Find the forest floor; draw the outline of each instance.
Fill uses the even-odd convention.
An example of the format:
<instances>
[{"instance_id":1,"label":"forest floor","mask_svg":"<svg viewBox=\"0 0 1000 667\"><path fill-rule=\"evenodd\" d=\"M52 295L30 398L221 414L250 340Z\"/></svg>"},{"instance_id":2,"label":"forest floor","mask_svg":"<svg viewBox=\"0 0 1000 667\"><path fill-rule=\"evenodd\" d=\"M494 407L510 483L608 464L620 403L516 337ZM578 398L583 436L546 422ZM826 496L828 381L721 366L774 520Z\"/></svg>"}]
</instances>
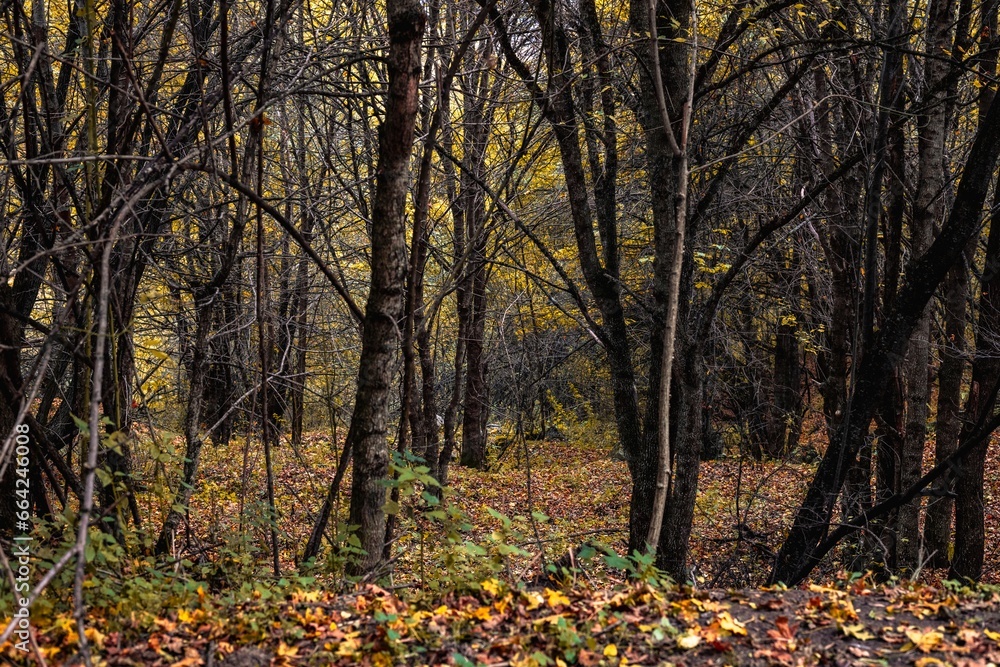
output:
<instances>
[{"instance_id":1,"label":"forest floor","mask_svg":"<svg viewBox=\"0 0 1000 667\"><path fill-rule=\"evenodd\" d=\"M790 590L758 588L814 467L728 458L703 464L692 542L695 587L677 587L652 578L629 584L619 568L642 566L602 555L600 543L623 553L630 487L625 463L608 458L608 448L591 432L590 437L512 445L488 473L454 467L449 505L462 511L447 525L461 529L461 540L445 550L441 533L421 517L419 496L403 494L393 576L352 587L323 577L245 584L237 591L212 578L212 558L200 570L204 584L197 582L197 563L186 563L191 573L180 593L176 586L156 605L143 610L125 584L114 601L95 597L88 634L101 664L198 666L454 664L459 665L912 665L916 667L1000 665L1000 464L994 451L987 473L988 548L986 585L972 590L940 582L944 571L923 571L919 581L874 585L870 578L817 569L813 584ZM252 456L241 479L223 471L241 458L235 442L232 451L206 451L203 482L192 503L190 554L201 552L243 516L249 534L261 533L250 508L239 506L240 487L261 488ZM329 443L316 436L298 450L282 446L276 460L284 545L289 556L309 532L309 515L301 500L302 479L321 490L336 461ZM75 622L56 606L34 618L39 649L29 661L75 665ZM543 564L570 560L580 568L561 584L543 578ZM20 665L25 657L8 645L0 654ZM478 564L482 555L499 556L492 571ZM215 548L216 559L232 558L234 553Z\"/></svg>"}]
</instances>

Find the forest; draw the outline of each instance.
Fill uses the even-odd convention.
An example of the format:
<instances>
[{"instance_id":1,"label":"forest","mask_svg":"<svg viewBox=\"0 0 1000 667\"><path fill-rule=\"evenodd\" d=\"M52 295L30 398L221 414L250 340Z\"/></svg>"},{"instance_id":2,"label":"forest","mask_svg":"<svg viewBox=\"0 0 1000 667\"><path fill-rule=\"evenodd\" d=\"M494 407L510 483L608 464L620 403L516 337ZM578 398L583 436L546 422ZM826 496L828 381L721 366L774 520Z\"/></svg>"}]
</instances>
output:
<instances>
[{"instance_id":1,"label":"forest","mask_svg":"<svg viewBox=\"0 0 1000 667\"><path fill-rule=\"evenodd\" d=\"M837 665L994 666L1000 662L1000 322L1000 136L1000 0L169 0L0 0L0 660L12 665L165 665Z\"/></svg>"}]
</instances>

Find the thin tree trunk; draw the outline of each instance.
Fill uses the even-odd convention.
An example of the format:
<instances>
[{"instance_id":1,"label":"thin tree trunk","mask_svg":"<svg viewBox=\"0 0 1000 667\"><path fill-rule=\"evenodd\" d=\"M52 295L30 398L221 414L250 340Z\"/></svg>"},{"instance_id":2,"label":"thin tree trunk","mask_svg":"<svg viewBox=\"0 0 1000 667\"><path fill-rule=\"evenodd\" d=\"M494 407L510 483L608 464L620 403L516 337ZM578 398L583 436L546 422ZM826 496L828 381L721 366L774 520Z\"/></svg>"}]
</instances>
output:
<instances>
[{"instance_id":1,"label":"thin tree trunk","mask_svg":"<svg viewBox=\"0 0 1000 667\"><path fill-rule=\"evenodd\" d=\"M200 432L201 417L204 407L204 389L207 367L206 359L209 345L209 337L215 300L210 297L206 299L200 299L196 305L196 329L189 372L187 411L184 419L185 453L183 473L160 532L154 551L159 555L166 555L174 553L175 536L193 492L203 444Z\"/></svg>"},{"instance_id":2,"label":"thin tree trunk","mask_svg":"<svg viewBox=\"0 0 1000 667\"><path fill-rule=\"evenodd\" d=\"M995 410L997 383L1000 383L1000 225L991 222L987 243L985 264L982 277L976 331L976 350L972 365L972 380L964 415L965 429L961 441L965 440L980 422ZM955 506L955 547L949 576L953 578L978 580L982 574L985 550L985 509L984 486L985 460L991 438L986 438L959 462ZM994 101L990 108L991 116L999 106ZM994 203L1000 203L1000 194L995 194Z\"/></svg>"},{"instance_id":3,"label":"thin tree trunk","mask_svg":"<svg viewBox=\"0 0 1000 667\"><path fill-rule=\"evenodd\" d=\"M492 104L488 103L489 68L474 75L468 86L466 102L464 160L471 173L467 174L463 171L464 216L469 256L466 289L467 308L464 312L467 318L465 330L466 362L461 458L461 465L478 469L486 469L487 427L489 415L489 402L484 353L484 345L486 318L486 292L488 277L486 257L487 238L486 225L486 194L475 180L485 175L485 161L487 144L492 126ZM489 50L472 57L491 57Z\"/></svg>"},{"instance_id":4,"label":"thin tree trunk","mask_svg":"<svg viewBox=\"0 0 1000 667\"><path fill-rule=\"evenodd\" d=\"M426 20L421 4L415 0L390 0L387 4L389 39L388 65L389 81L385 117L379 133L379 160L372 216L371 269L370 287L362 334L362 347L354 408L346 445L353 448L354 464L349 523L358 526L358 538L365 553L348 568L353 575L365 574L377 567L382 558L385 534L385 487L383 483L388 471L387 425L388 403L399 340L399 326L404 314L406 282L405 200L418 100L418 87L420 76L420 48Z\"/></svg>"},{"instance_id":5,"label":"thin tree trunk","mask_svg":"<svg viewBox=\"0 0 1000 667\"><path fill-rule=\"evenodd\" d=\"M912 257L921 256L930 245L934 224L944 216L946 180L945 138L949 113L943 85L953 63L942 58L927 58L924 65L924 88L927 92L922 101L923 113L917 116L918 153L917 184L910 238ZM928 304L911 339L904 370L906 389L906 429L900 461L899 479L895 489L897 493L912 486L921 475L929 412L930 308ZM897 565L903 573L913 573L920 564L921 556L919 526L920 498L901 506L898 514L897 537ZM927 35L927 50L933 54L946 52L952 43L951 34L955 2L951 0L932 0L928 8Z\"/></svg>"},{"instance_id":6,"label":"thin tree trunk","mask_svg":"<svg viewBox=\"0 0 1000 667\"><path fill-rule=\"evenodd\" d=\"M952 454L957 448L962 427L961 412L961 394L965 364L965 330L967 322L967 302L969 287L967 263L963 260L952 268L945 280L944 296L945 318L945 339L942 345L942 358L938 374L937 420L935 444L935 460L938 464ZM931 567L943 567L949 564L949 548L953 519L954 501L951 497L944 496L930 499L927 509L924 530L924 542Z\"/></svg>"}]
</instances>

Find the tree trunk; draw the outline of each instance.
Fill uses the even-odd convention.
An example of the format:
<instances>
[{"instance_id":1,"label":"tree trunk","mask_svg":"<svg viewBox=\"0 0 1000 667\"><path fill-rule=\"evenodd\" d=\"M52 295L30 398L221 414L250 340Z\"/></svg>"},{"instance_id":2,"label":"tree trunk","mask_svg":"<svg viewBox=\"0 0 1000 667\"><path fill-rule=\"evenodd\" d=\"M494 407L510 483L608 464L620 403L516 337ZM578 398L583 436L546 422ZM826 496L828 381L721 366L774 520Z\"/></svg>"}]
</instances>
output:
<instances>
[{"instance_id":1,"label":"tree trunk","mask_svg":"<svg viewBox=\"0 0 1000 667\"><path fill-rule=\"evenodd\" d=\"M910 241L912 257L922 256L930 244L935 223L943 217L946 183L945 141L948 112L943 84L953 64L944 58L926 58L924 66L924 88L927 92L921 102L925 111L917 116L918 153L917 193L915 197ZM909 488L921 475L929 409L930 309L927 305L911 339L904 370L906 389L906 429L900 461L898 492ZM919 529L920 497L899 508L897 531L897 565L902 573L913 573L920 564L921 554ZM928 52L934 54L946 52L951 45L950 33L953 25L954 0L932 0L928 6L927 45Z\"/></svg>"},{"instance_id":2,"label":"tree trunk","mask_svg":"<svg viewBox=\"0 0 1000 667\"><path fill-rule=\"evenodd\" d=\"M197 324L190 368L187 408L184 423L185 447L185 458L182 476L155 546L155 552L159 555L167 555L175 552L175 534L183 518L194 489L203 443L200 431L202 414L204 407L204 390L207 367L206 358L208 353L210 332L215 301L211 298L198 299L196 315Z\"/></svg>"},{"instance_id":3,"label":"tree trunk","mask_svg":"<svg viewBox=\"0 0 1000 667\"><path fill-rule=\"evenodd\" d=\"M644 82L639 116L647 146L647 165L655 245L653 289L654 315L650 333L650 365L648 394L641 444L630 458L633 492L630 520L629 551L644 550L649 536L655 501L661 439L666 439L674 449L678 479L673 482L685 489L684 479L692 472L679 467L694 459L694 486L697 482L698 458L678 449L694 444L674 422L662 433L661 415L667 415L672 408L695 400L701 406L701 390L696 391L697 399L687 394L689 388L676 382L666 383L664 338L671 299L671 274L680 270L678 263L683 255L683 233L677 234L685 226L687 198L679 186L686 186L686 159L678 160L675 136L681 138L690 86L688 30L691 22L691 3L685 0L673 0L651 6L649 0L633 0L629 9L629 29L643 44L636 52ZM658 560L683 561L670 542L675 536L666 524L676 520L678 508L673 508L674 497L669 497L664 515L664 524L658 540ZM682 303L672 327L674 340L685 341L686 308ZM682 580L687 577L682 563L678 569L667 570ZM664 406L662 391L671 385L670 405ZM656 50L646 46L654 33L658 36ZM678 194L685 209L678 210ZM674 381L679 374L668 371ZM673 488L669 493L674 496L679 489ZM679 275L675 288L680 289ZM666 353L675 356L672 349ZM697 423L700 432L700 414Z\"/></svg>"},{"instance_id":4,"label":"tree trunk","mask_svg":"<svg viewBox=\"0 0 1000 667\"><path fill-rule=\"evenodd\" d=\"M446 178L446 189L452 212L452 240L456 261L460 264L453 269L456 275L456 299L457 329L455 337L455 349L452 366L453 370L452 391L443 418L443 443L436 465L438 480L443 486L447 484L448 469L455 450L457 425L464 386L464 371L465 367L467 314L469 294L467 272L465 268L466 229L462 196L454 164L446 159L442 165ZM453 133L450 121L450 95L445 94L442 98L443 129L441 143L450 155L453 151Z\"/></svg>"},{"instance_id":5,"label":"tree trunk","mask_svg":"<svg viewBox=\"0 0 1000 667\"><path fill-rule=\"evenodd\" d=\"M486 289L485 238L482 230L475 240L471 263L472 278L471 311L469 324L467 330L466 377L461 465L479 469L486 469L487 424L489 417L489 401L484 350L486 315Z\"/></svg>"},{"instance_id":6,"label":"tree trunk","mask_svg":"<svg viewBox=\"0 0 1000 667\"><path fill-rule=\"evenodd\" d=\"M463 218L466 224L465 239L469 256L467 267L465 305L461 312L466 318L464 330L466 363L461 458L461 465L478 469L486 469L487 424L489 417L489 402L484 353L484 343L486 319L486 292L488 271L486 261L486 204L485 193L475 180L485 175L485 161L487 144L492 124L492 106L488 101L489 71L487 67L467 84L467 92L463 160L471 173L462 172Z\"/></svg>"},{"instance_id":7,"label":"tree trunk","mask_svg":"<svg viewBox=\"0 0 1000 667\"><path fill-rule=\"evenodd\" d=\"M389 81L385 118L379 132L379 157L372 218L370 287L362 334L362 346L354 408L347 440L355 455L349 523L358 526L358 535L364 554L348 568L351 574L360 575L372 571L381 562L385 533L385 487L383 483L388 471L387 425L388 403L399 340L399 328L404 312L406 282L405 200L418 99L420 72L420 48L425 25L425 14L417 0L390 0L387 4L389 40L388 65Z\"/></svg>"},{"instance_id":8,"label":"tree trunk","mask_svg":"<svg viewBox=\"0 0 1000 667\"><path fill-rule=\"evenodd\" d=\"M952 454L957 448L962 426L961 413L961 394L964 369L966 315L969 286L967 264L964 260L953 266L945 280L944 296L945 316L945 339L942 345L942 358L938 374L937 420L935 446L935 460L938 464ZM927 509L924 531L924 542L931 567L943 567L949 565L949 551L954 505L953 499L945 496L930 499Z\"/></svg>"},{"instance_id":9,"label":"tree trunk","mask_svg":"<svg viewBox=\"0 0 1000 667\"><path fill-rule=\"evenodd\" d=\"M988 237L985 263L981 285L976 333L976 348L972 366L972 380L964 415L965 429L962 440L985 418L992 414L997 400L997 386L1000 381L1000 225L992 223ZM955 547L949 576L953 578L978 580L982 574L985 546L984 478L985 460L990 438L986 438L959 462L955 506ZM991 117L1000 106L994 102L990 110Z\"/></svg>"}]
</instances>

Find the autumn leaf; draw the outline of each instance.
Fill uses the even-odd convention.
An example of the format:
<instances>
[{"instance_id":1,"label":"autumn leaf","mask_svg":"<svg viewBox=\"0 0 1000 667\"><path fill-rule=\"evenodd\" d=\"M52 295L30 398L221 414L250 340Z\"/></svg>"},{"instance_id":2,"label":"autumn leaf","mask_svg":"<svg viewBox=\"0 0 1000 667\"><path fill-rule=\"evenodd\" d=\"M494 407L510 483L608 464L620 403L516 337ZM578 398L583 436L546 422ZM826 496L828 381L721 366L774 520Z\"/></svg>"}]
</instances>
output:
<instances>
[{"instance_id":1,"label":"autumn leaf","mask_svg":"<svg viewBox=\"0 0 1000 667\"><path fill-rule=\"evenodd\" d=\"M484 581L480 583L481 588L485 591L491 595L496 596L500 593L501 587L499 582L495 578L491 578Z\"/></svg>"},{"instance_id":2,"label":"autumn leaf","mask_svg":"<svg viewBox=\"0 0 1000 667\"><path fill-rule=\"evenodd\" d=\"M554 609L559 606L570 605L570 599L562 593L545 587L544 592L547 604Z\"/></svg>"},{"instance_id":3,"label":"autumn leaf","mask_svg":"<svg viewBox=\"0 0 1000 667\"><path fill-rule=\"evenodd\" d=\"M841 626L841 630L845 636L864 641L874 639L874 635L867 630L863 624L858 623L856 624L845 624Z\"/></svg>"},{"instance_id":4,"label":"autumn leaf","mask_svg":"<svg viewBox=\"0 0 1000 667\"><path fill-rule=\"evenodd\" d=\"M197 650L192 647L186 647L184 650L185 656L184 658L171 664L171 667L197 667L204 665L204 661Z\"/></svg>"},{"instance_id":5,"label":"autumn leaf","mask_svg":"<svg viewBox=\"0 0 1000 667\"><path fill-rule=\"evenodd\" d=\"M723 611L718 614L717 621L721 629L733 635L747 636L747 631L745 625L730 615L729 612Z\"/></svg>"},{"instance_id":6,"label":"autumn leaf","mask_svg":"<svg viewBox=\"0 0 1000 667\"><path fill-rule=\"evenodd\" d=\"M797 647L797 643L795 637L798 625L793 626L789 624L789 619L785 616L779 616L774 623L776 629L770 629L765 633L774 640L777 647L781 650L790 652L794 652Z\"/></svg>"},{"instance_id":7,"label":"autumn leaf","mask_svg":"<svg viewBox=\"0 0 1000 667\"><path fill-rule=\"evenodd\" d=\"M936 649L943 641L943 633L934 630L922 631L918 628L912 627L906 630L905 634L912 644L904 646L904 650L908 648L915 648L921 652L928 653Z\"/></svg>"}]
</instances>

